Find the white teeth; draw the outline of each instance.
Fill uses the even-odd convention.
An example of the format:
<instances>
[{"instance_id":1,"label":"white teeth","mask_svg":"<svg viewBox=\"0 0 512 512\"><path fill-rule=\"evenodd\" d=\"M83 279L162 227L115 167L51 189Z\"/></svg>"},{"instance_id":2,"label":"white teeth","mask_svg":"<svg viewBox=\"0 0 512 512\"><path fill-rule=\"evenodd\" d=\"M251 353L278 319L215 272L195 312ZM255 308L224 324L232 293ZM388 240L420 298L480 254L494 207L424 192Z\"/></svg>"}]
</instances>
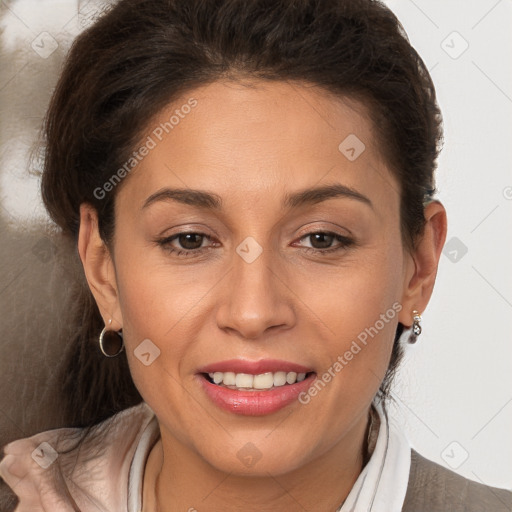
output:
<instances>
[{"instance_id":1,"label":"white teeth","mask_svg":"<svg viewBox=\"0 0 512 512\"><path fill-rule=\"evenodd\" d=\"M278 371L274 373L268 372L261 374L255 375L243 373L225 372L214 372L208 374L215 384L245 389L260 390L283 386L287 384L292 384L303 381L307 373L302 373Z\"/></svg>"},{"instance_id":2,"label":"white teeth","mask_svg":"<svg viewBox=\"0 0 512 512\"><path fill-rule=\"evenodd\" d=\"M241 388L252 388L253 384L253 375L241 373L237 374L236 373L235 385L236 387Z\"/></svg>"},{"instance_id":3,"label":"white teeth","mask_svg":"<svg viewBox=\"0 0 512 512\"><path fill-rule=\"evenodd\" d=\"M276 372L274 375L274 385L277 386L282 386L286 384L287 380L287 376L286 372L279 371L281 372Z\"/></svg>"},{"instance_id":4,"label":"white teeth","mask_svg":"<svg viewBox=\"0 0 512 512\"><path fill-rule=\"evenodd\" d=\"M253 387L256 389L269 389L273 386L274 382L274 378L272 372L268 372L268 373L261 374L259 375L255 375L253 381Z\"/></svg>"},{"instance_id":5,"label":"white teeth","mask_svg":"<svg viewBox=\"0 0 512 512\"><path fill-rule=\"evenodd\" d=\"M295 372L288 372L288 373L286 376L286 381L288 384L292 384L296 382L297 377L297 373Z\"/></svg>"},{"instance_id":6,"label":"white teeth","mask_svg":"<svg viewBox=\"0 0 512 512\"><path fill-rule=\"evenodd\" d=\"M226 385L232 385L234 386L236 382L236 374L233 372L227 372L223 373L223 379L222 383Z\"/></svg>"}]
</instances>

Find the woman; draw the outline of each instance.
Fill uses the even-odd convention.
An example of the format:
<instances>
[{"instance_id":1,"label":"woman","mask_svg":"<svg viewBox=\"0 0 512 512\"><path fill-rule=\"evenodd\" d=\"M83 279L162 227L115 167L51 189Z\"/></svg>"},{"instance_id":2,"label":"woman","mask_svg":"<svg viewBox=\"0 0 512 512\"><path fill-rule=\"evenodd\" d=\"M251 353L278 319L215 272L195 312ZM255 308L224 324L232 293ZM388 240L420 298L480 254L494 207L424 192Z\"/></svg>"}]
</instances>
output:
<instances>
[{"instance_id":1,"label":"woman","mask_svg":"<svg viewBox=\"0 0 512 512\"><path fill-rule=\"evenodd\" d=\"M0 473L19 498L18 510L166 512L182 511L400 511L511 510L512 493L462 478L417 454L386 411L390 383L402 355L401 334L414 343L421 332L421 315L429 302L446 233L446 211L435 197L434 170L441 139L441 118L431 80L421 59L408 42L395 16L379 2L320 0L277 1L251 0L123 0L75 41L51 103L46 122L47 149L41 194L49 214L67 236L75 240L87 283L78 301L77 330L64 373L70 428L49 431L6 445Z\"/></svg>"}]
</instances>

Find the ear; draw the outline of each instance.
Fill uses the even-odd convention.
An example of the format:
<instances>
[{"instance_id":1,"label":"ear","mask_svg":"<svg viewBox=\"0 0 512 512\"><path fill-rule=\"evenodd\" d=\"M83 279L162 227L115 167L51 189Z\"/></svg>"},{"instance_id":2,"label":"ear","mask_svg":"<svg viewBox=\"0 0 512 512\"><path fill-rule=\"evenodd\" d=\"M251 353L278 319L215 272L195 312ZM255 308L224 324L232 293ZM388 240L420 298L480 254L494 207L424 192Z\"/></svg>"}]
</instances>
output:
<instances>
[{"instance_id":1,"label":"ear","mask_svg":"<svg viewBox=\"0 0 512 512\"><path fill-rule=\"evenodd\" d=\"M446 210L440 202L435 200L427 204L424 209L424 213L426 221L423 234L417 243L412 253L407 253L404 277L402 300L402 309L399 316L399 321L406 327L412 326L413 320L412 310L416 310L421 314L426 308L432 294L437 272L441 252L445 242L447 229L447 221Z\"/></svg>"},{"instance_id":2,"label":"ear","mask_svg":"<svg viewBox=\"0 0 512 512\"><path fill-rule=\"evenodd\" d=\"M80 207L80 225L78 241L78 250L88 284L97 304L105 324L115 330L120 330L123 324L121 312L119 305L115 268L109 249L101 238L99 232L97 212L90 204L82 203Z\"/></svg>"}]
</instances>

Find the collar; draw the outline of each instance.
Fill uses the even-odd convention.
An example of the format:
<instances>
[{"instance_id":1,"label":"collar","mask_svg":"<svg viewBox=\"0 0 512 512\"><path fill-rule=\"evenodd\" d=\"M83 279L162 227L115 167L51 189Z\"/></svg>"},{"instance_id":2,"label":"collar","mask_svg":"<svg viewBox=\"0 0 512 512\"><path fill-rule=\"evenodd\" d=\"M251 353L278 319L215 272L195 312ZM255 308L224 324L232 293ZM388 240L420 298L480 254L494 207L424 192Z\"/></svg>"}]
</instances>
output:
<instances>
[{"instance_id":1,"label":"collar","mask_svg":"<svg viewBox=\"0 0 512 512\"><path fill-rule=\"evenodd\" d=\"M405 435L393 418L389 418L387 412L378 401L374 406L379 415L380 425L377 441L370 459L360 474L343 505L335 512L400 512L404 502L408 484L411 461L410 443Z\"/></svg>"}]
</instances>

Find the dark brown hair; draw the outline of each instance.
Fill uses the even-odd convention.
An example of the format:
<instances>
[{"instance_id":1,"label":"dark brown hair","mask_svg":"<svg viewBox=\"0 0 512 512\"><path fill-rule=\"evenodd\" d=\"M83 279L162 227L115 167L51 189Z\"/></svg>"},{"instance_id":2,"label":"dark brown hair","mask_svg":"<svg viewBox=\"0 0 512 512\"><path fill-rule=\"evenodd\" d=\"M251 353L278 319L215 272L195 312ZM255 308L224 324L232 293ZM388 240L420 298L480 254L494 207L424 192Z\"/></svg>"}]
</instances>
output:
<instances>
[{"instance_id":1,"label":"dark brown hair","mask_svg":"<svg viewBox=\"0 0 512 512\"><path fill-rule=\"evenodd\" d=\"M383 157L400 184L401 202L401 229L404 246L411 249L424 228L424 198L434 193L434 171L442 137L441 118L432 81L422 60L411 46L400 23L392 12L380 2L368 0L122 0L74 41L49 107L45 128L46 157L42 183L42 196L48 212L65 234L77 241L79 225L79 205L86 201L98 210L100 235L109 246L114 232L114 205L116 189L100 200L94 194L126 161L152 117L180 95L196 87L221 79L254 78L316 85L340 97L353 98L368 106ZM91 426L142 400L131 379L125 353L116 358L106 359L98 350L98 336L104 324L85 280L81 275L75 304L76 334L69 342L67 362L62 372L69 426ZM405 327L399 323L386 376L378 392L382 398L389 397L389 386L402 354L399 339Z\"/></svg>"}]
</instances>

